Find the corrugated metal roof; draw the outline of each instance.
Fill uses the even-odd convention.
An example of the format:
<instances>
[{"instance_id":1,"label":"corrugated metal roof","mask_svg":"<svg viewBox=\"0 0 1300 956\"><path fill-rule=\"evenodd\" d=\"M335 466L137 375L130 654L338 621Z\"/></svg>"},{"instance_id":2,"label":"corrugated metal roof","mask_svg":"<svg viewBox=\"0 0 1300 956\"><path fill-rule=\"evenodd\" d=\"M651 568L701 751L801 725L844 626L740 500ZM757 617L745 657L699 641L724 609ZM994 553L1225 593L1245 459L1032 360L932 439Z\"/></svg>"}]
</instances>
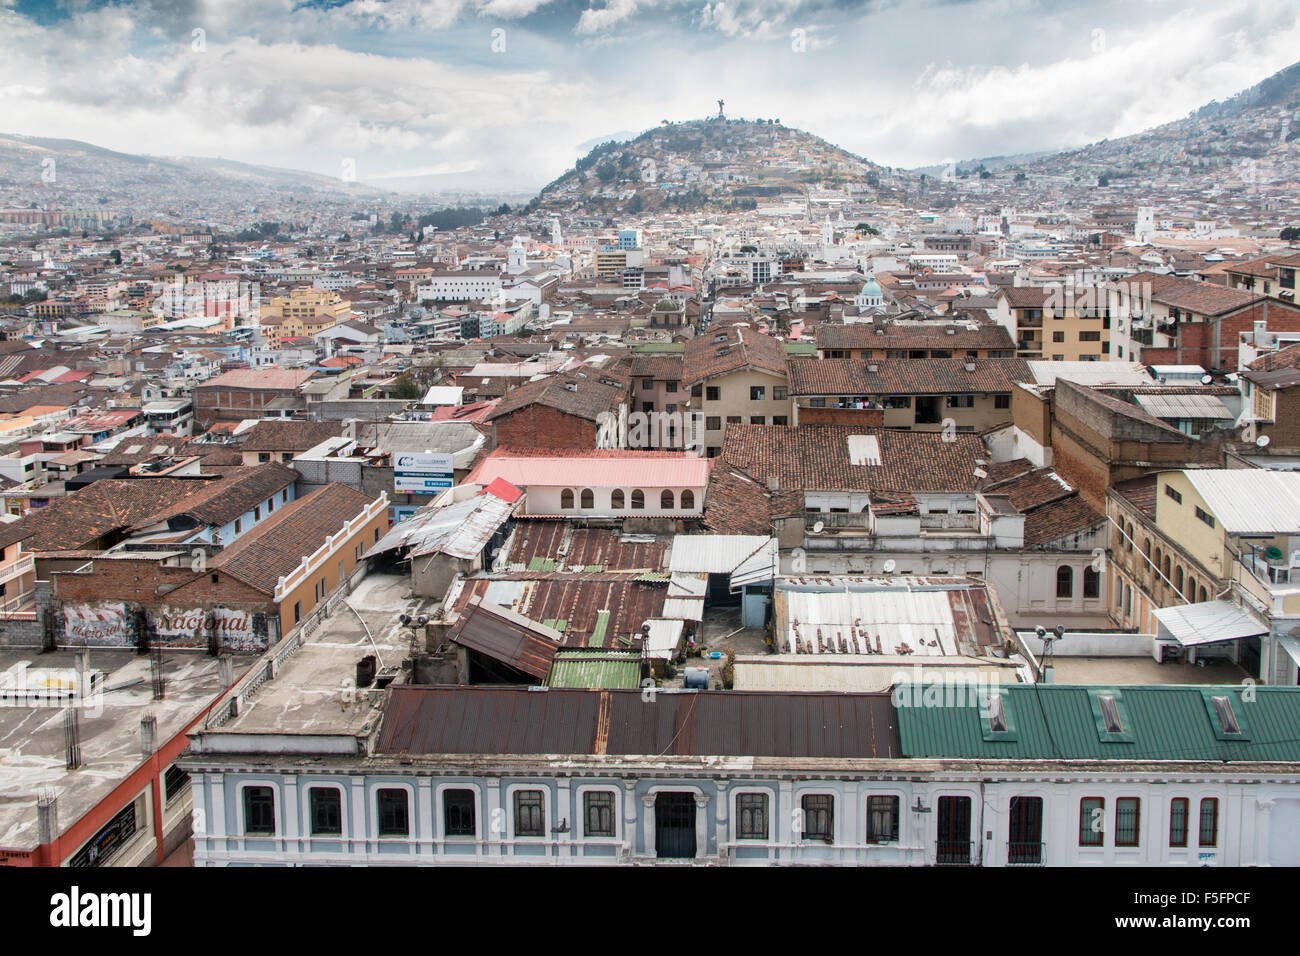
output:
<instances>
[{"instance_id":1,"label":"corrugated metal roof","mask_svg":"<svg viewBox=\"0 0 1300 956\"><path fill-rule=\"evenodd\" d=\"M902 675L913 676L919 662L914 658L865 656L859 657L779 654L748 658L737 658L735 666L735 686L737 690L778 692L885 692L897 683ZM1015 666L1001 666L967 657L925 662L923 674L927 681L981 681L988 683L1018 683Z\"/></svg>"},{"instance_id":2,"label":"corrugated metal roof","mask_svg":"<svg viewBox=\"0 0 1300 956\"><path fill-rule=\"evenodd\" d=\"M692 535L679 535L674 538L669 561L670 570L675 574L681 572L730 574L742 563L774 539L764 535Z\"/></svg>"},{"instance_id":3,"label":"corrugated metal roof","mask_svg":"<svg viewBox=\"0 0 1300 956\"><path fill-rule=\"evenodd\" d=\"M907 757L960 757L994 759L1300 761L1300 687L1251 686L1252 701L1244 702L1242 686L1156 686L1105 688L1037 684L1000 687L999 692L1010 731L987 740L987 705L960 692L939 706L901 706L897 708L903 751ZM1114 695L1123 703L1126 739L1102 739L1092 699L1098 693ZM1227 696L1244 732L1241 739L1223 739L1208 702L1212 696ZM912 696L904 686L894 693L905 704Z\"/></svg>"},{"instance_id":4,"label":"corrugated metal roof","mask_svg":"<svg viewBox=\"0 0 1300 956\"><path fill-rule=\"evenodd\" d=\"M366 557L405 547L413 557L441 553L468 560L482 551L491 537L510 516L518 499L508 501L489 491L468 499L441 507L427 506L394 526L366 553Z\"/></svg>"},{"instance_id":5,"label":"corrugated metal roof","mask_svg":"<svg viewBox=\"0 0 1300 956\"><path fill-rule=\"evenodd\" d=\"M449 633L449 640L538 678L547 676L563 638L562 634L554 629L531 621L504 608L480 603L469 607Z\"/></svg>"},{"instance_id":6,"label":"corrugated metal roof","mask_svg":"<svg viewBox=\"0 0 1300 956\"><path fill-rule=\"evenodd\" d=\"M1153 416L1163 419L1229 419L1236 417L1217 396L1200 394L1169 395L1149 394L1138 394L1133 397L1139 406Z\"/></svg>"},{"instance_id":7,"label":"corrugated metal roof","mask_svg":"<svg viewBox=\"0 0 1300 956\"><path fill-rule=\"evenodd\" d=\"M633 689L640 687L641 671L641 655L637 652L607 652L595 653L582 651L564 650L557 654L545 682L547 686L563 688L612 689Z\"/></svg>"},{"instance_id":8,"label":"corrugated metal roof","mask_svg":"<svg viewBox=\"0 0 1300 956\"><path fill-rule=\"evenodd\" d=\"M1184 475L1228 534L1271 534L1300 532L1300 473L1274 471L1266 469L1197 469L1184 471Z\"/></svg>"},{"instance_id":9,"label":"corrugated metal roof","mask_svg":"<svg viewBox=\"0 0 1300 956\"><path fill-rule=\"evenodd\" d=\"M1059 378L1084 386L1103 385L1151 385L1155 381L1141 364L1112 361L1102 362L1030 360L1027 363L1037 385L1054 385Z\"/></svg>"},{"instance_id":10,"label":"corrugated metal roof","mask_svg":"<svg viewBox=\"0 0 1300 956\"><path fill-rule=\"evenodd\" d=\"M983 588L958 585L945 586L898 583L894 580L801 577L780 579L776 592L778 617L784 627L778 636L781 649L799 653L908 655L936 656L977 655L995 640L992 614Z\"/></svg>"},{"instance_id":11,"label":"corrugated metal roof","mask_svg":"<svg viewBox=\"0 0 1300 956\"><path fill-rule=\"evenodd\" d=\"M645 697L637 690L524 689L505 687L444 687L400 686L391 688L377 746L378 753L447 754L594 754L597 750L597 730L603 701L609 713L607 742L601 751L612 755L743 756L857 758L898 758L901 750L895 713L888 694L767 694L732 691L659 692Z\"/></svg>"},{"instance_id":12,"label":"corrugated metal roof","mask_svg":"<svg viewBox=\"0 0 1300 956\"><path fill-rule=\"evenodd\" d=\"M1185 647L1264 635L1269 633L1269 625L1256 619L1241 606L1227 600L1216 600L1206 602L1155 609L1153 613L1164 628Z\"/></svg>"}]
</instances>

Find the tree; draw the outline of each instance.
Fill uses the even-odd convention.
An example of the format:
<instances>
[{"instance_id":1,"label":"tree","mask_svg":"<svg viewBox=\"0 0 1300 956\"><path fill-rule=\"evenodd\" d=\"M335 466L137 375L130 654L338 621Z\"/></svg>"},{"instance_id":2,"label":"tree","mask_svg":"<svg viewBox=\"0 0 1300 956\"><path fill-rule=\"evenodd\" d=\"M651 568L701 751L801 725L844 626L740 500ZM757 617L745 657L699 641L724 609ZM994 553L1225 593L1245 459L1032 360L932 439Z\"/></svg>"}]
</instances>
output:
<instances>
[{"instance_id":1,"label":"tree","mask_svg":"<svg viewBox=\"0 0 1300 956\"><path fill-rule=\"evenodd\" d=\"M392 398L400 400L411 401L421 399L424 393L409 372L403 372L395 381L391 393Z\"/></svg>"},{"instance_id":2,"label":"tree","mask_svg":"<svg viewBox=\"0 0 1300 956\"><path fill-rule=\"evenodd\" d=\"M1018 183L1022 183L1027 181L1027 175L1022 171L1015 173L1014 182Z\"/></svg>"},{"instance_id":3,"label":"tree","mask_svg":"<svg viewBox=\"0 0 1300 956\"><path fill-rule=\"evenodd\" d=\"M1097 184L1100 187L1104 187L1109 186L1110 182L1109 178L1104 174L1099 176Z\"/></svg>"},{"instance_id":4,"label":"tree","mask_svg":"<svg viewBox=\"0 0 1300 956\"><path fill-rule=\"evenodd\" d=\"M644 207L644 201L639 192L630 199L626 206L626 213L634 215L640 213Z\"/></svg>"},{"instance_id":5,"label":"tree","mask_svg":"<svg viewBox=\"0 0 1300 956\"><path fill-rule=\"evenodd\" d=\"M596 176L603 182L611 182L617 175L618 170L614 163L609 160L605 160L596 167Z\"/></svg>"},{"instance_id":6,"label":"tree","mask_svg":"<svg viewBox=\"0 0 1300 956\"><path fill-rule=\"evenodd\" d=\"M511 207L507 204L503 202L496 210L496 215L508 215L511 211Z\"/></svg>"},{"instance_id":7,"label":"tree","mask_svg":"<svg viewBox=\"0 0 1300 956\"><path fill-rule=\"evenodd\" d=\"M1294 226L1281 229L1280 238L1284 241L1293 241L1300 240L1300 226Z\"/></svg>"},{"instance_id":8,"label":"tree","mask_svg":"<svg viewBox=\"0 0 1300 956\"><path fill-rule=\"evenodd\" d=\"M110 256L116 266L121 266L122 262L122 255L119 249L115 249L111 251Z\"/></svg>"}]
</instances>

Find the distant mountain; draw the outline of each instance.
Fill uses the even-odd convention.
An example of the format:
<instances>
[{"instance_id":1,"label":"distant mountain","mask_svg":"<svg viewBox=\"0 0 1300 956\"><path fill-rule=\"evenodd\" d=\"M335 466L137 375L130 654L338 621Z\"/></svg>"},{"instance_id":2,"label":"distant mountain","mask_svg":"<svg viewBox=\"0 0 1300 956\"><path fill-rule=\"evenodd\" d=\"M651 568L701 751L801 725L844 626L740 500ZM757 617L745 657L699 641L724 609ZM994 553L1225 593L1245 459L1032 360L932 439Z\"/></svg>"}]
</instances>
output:
<instances>
[{"instance_id":1,"label":"distant mountain","mask_svg":"<svg viewBox=\"0 0 1300 956\"><path fill-rule=\"evenodd\" d=\"M906 178L804 131L781 125L778 121L713 119L661 124L626 142L601 140L565 174L543 188L533 205L598 215L659 211L700 212L755 208L760 201L807 202L811 190L857 188L862 195L884 195L901 188Z\"/></svg>"},{"instance_id":2,"label":"distant mountain","mask_svg":"<svg viewBox=\"0 0 1300 956\"><path fill-rule=\"evenodd\" d=\"M1225 100L1212 102L1190 113L1187 117L1126 137L1094 143L1081 148L1041 155L1020 166L1024 172L1111 182L1128 178L1146 182L1183 180L1193 185L1203 181L1207 187L1295 182L1300 172L1300 62Z\"/></svg>"},{"instance_id":3,"label":"distant mountain","mask_svg":"<svg viewBox=\"0 0 1300 956\"><path fill-rule=\"evenodd\" d=\"M254 165L221 159L185 157L156 157L123 153L75 140L0 134L0 204L15 205L32 201L89 206L132 207L140 214L172 204L178 207L194 204L322 199L345 201L356 197L377 196L385 191L363 184L303 171Z\"/></svg>"}]
</instances>

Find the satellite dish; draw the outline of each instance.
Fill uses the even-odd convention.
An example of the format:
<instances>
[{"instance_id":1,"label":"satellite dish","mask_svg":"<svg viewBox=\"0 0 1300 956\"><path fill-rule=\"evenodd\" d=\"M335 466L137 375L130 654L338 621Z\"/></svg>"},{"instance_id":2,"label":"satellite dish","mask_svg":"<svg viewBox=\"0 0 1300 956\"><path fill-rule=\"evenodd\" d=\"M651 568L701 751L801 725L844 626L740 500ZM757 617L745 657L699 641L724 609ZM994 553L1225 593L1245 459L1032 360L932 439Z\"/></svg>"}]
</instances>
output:
<instances>
[{"instance_id":1,"label":"satellite dish","mask_svg":"<svg viewBox=\"0 0 1300 956\"><path fill-rule=\"evenodd\" d=\"M896 563L892 558L884 562L883 569L886 574L892 573L895 569Z\"/></svg>"},{"instance_id":2,"label":"satellite dish","mask_svg":"<svg viewBox=\"0 0 1300 956\"><path fill-rule=\"evenodd\" d=\"M813 529L814 533L821 533L824 529L824 522L818 521L814 523Z\"/></svg>"},{"instance_id":3,"label":"satellite dish","mask_svg":"<svg viewBox=\"0 0 1300 956\"><path fill-rule=\"evenodd\" d=\"M1268 435L1262 435L1257 438L1255 443L1258 447L1263 448L1267 447L1270 443L1271 439Z\"/></svg>"},{"instance_id":4,"label":"satellite dish","mask_svg":"<svg viewBox=\"0 0 1300 956\"><path fill-rule=\"evenodd\" d=\"M1202 384L1206 385L1210 385L1213 380L1211 375L1207 374L1202 376L1200 380Z\"/></svg>"}]
</instances>

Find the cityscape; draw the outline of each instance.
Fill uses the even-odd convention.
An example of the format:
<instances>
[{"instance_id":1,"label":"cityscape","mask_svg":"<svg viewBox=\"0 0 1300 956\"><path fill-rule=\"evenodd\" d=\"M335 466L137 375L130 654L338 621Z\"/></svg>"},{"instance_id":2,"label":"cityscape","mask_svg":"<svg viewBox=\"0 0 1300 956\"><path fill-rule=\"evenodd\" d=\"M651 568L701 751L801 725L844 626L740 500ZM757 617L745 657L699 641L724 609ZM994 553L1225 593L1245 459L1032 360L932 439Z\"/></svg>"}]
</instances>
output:
<instances>
[{"instance_id":1,"label":"cityscape","mask_svg":"<svg viewBox=\"0 0 1300 956\"><path fill-rule=\"evenodd\" d=\"M888 867L890 872L993 868L1013 880L1043 868L1300 866L1300 68L1295 7L1188 12L958 3L946 28L933 5L519 3L223 5L17 3L0 10L0 266L0 868L491 867L498 875L543 866L684 869ZM1201 905L1181 928L1250 928L1249 908ZM49 924L87 927L86 892L63 881ZM1090 55L1098 94L1067 123L1070 79ZM887 77L857 79L853 38L871 34ZM1079 46L1059 60L1010 35L1023 26ZM1114 914L1166 912L1158 880ZM623 55L626 72L600 91L591 83ZM946 49L923 54L909 21ZM471 30L482 50L454 53Z\"/></svg>"}]
</instances>

